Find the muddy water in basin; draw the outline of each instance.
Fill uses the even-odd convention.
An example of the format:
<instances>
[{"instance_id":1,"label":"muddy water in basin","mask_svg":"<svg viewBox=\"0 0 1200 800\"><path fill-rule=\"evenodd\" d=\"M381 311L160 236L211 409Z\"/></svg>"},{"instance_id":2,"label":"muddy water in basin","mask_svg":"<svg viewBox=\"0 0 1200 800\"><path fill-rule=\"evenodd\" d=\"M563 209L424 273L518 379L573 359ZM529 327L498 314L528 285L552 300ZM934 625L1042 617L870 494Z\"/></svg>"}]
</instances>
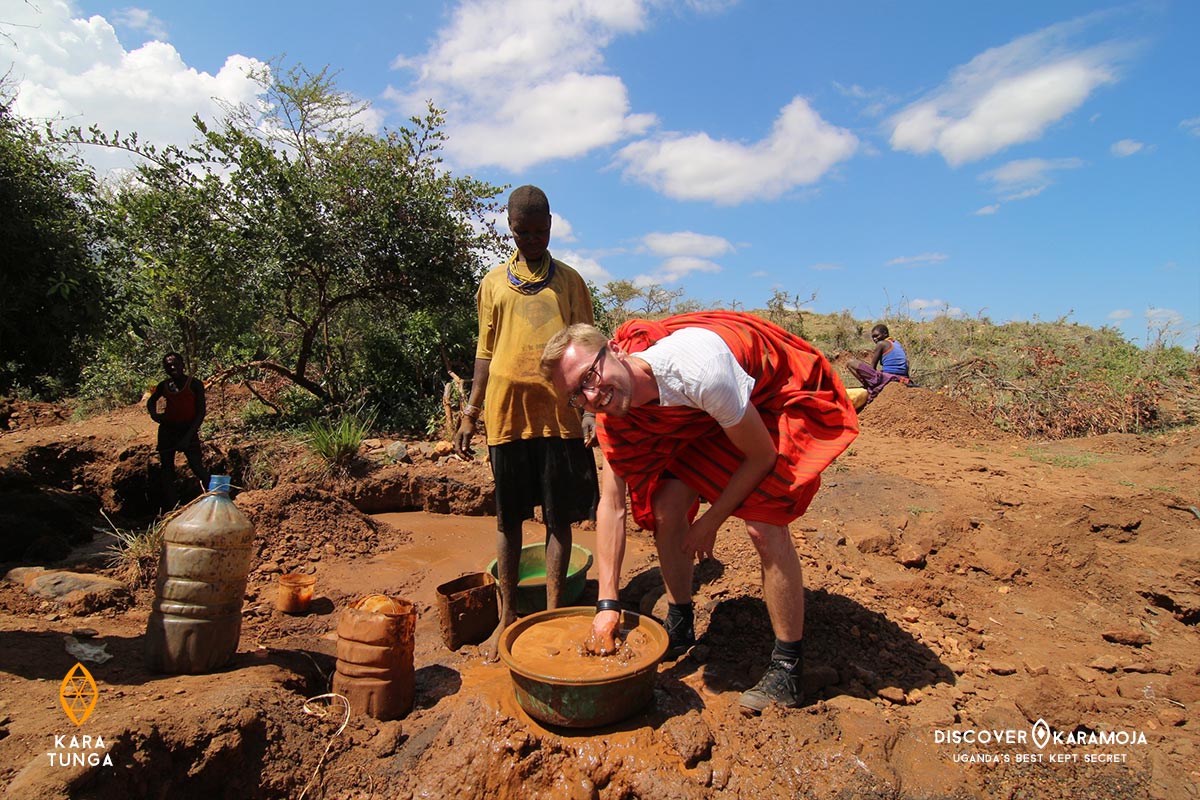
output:
<instances>
[{"instance_id":1,"label":"muddy water in basin","mask_svg":"<svg viewBox=\"0 0 1200 800\"><path fill-rule=\"evenodd\" d=\"M608 656L597 656L584 651L583 644L590 634L592 619L587 616L568 616L544 620L529 627L516 638L511 647L512 660L527 672L555 680L566 681L613 678L635 672L655 662L660 655L655 649L653 641L643 627L622 627L618 637L621 643L615 654Z\"/></svg>"}]
</instances>

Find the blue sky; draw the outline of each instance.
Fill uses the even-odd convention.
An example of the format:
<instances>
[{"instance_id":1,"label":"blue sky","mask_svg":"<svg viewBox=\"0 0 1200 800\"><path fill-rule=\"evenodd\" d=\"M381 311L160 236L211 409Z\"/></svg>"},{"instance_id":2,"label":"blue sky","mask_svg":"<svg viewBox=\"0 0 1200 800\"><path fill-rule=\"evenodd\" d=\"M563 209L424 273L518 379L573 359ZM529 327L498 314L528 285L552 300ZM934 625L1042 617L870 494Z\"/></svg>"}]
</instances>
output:
<instances>
[{"instance_id":1,"label":"blue sky","mask_svg":"<svg viewBox=\"0 0 1200 800\"><path fill-rule=\"evenodd\" d=\"M455 171L509 186L534 183L547 190L556 218L551 250L599 284L618 279L657 283L706 304L759 308L778 289L811 301L804 308L871 319L884 313L985 315L996 322L1064 317L1087 325L1114 325L1139 344L1161 332L1190 350L1200 339L1200 5L1184 0L1105 4L1093 2L795 2L780 0L469 0L465 2L145 2L132 6L100 2L0 0L0 70L11 64L19 112L131 131L158 142L189 140L191 115L216 116L215 96L235 102L254 99L243 68L274 57L341 70L339 85L373 104L367 125L396 127L429 98L448 112L448 162ZM100 168L116 167L113 154L90 154Z\"/></svg>"}]
</instances>

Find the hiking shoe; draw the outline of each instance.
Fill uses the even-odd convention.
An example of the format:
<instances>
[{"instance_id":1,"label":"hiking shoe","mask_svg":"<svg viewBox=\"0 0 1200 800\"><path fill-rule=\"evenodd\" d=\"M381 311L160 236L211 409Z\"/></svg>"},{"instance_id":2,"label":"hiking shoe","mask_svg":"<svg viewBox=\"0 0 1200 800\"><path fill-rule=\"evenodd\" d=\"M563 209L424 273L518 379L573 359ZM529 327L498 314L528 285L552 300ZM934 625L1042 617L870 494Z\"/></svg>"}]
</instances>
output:
<instances>
[{"instance_id":1,"label":"hiking shoe","mask_svg":"<svg viewBox=\"0 0 1200 800\"><path fill-rule=\"evenodd\" d=\"M669 659L676 659L696 643L694 632L694 624L691 620L677 619L673 620L669 618L664 625L669 637L668 647L665 657Z\"/></svg>"},{"instance_id":2,"label":"hiking shoe","mask_svg":"<svg viewBox=\"0 0 1200 800\"><path fill-rule=\"evenodd\" d=\"M742 694L739 700L740 710L747 715L758 715L770 704L774 702L789 708L800 707L803 697L803 693L799 678L800 664L772 660L765 673L756 685Z\"/></svg>"}]
</instances>

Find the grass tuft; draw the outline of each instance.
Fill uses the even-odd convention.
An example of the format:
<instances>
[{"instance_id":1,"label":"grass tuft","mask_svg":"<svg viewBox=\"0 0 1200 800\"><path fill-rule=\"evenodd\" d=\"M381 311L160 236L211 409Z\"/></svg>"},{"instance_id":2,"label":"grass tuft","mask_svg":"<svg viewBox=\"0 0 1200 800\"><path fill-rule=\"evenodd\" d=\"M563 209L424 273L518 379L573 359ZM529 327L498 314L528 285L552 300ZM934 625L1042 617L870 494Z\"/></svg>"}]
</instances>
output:
<instances>
[{"instance_id":1,"label":"grass tuft","mask_svg":"<svg viewBox=\"0 0 1200 800\"><path fill-rule=\"evenodd\" d=\"M163 544L163 530L165 523L164 518L157 518L143 530L123 529L115 525L108 517L104 515L110 526L117 541L109 547L109 567L114 570L116 578L134 589L152 587L156 579L159 561Z\"/></svg>"},{"instance_id":2,"label":"grass tuft","mask_svg":"<svg viewBox=\"0 0 1200 800\"><path fill-rule=\"evenodd\" d=\"M367 438L375 420L375 413L371 412L361 416L357 414L346 414L335 420L323 419L315 419L308 422L305 441L310 450L322 460L329 471L335 473L348 471L354 460L363 441Z\"/></svg>"}]
</instances>

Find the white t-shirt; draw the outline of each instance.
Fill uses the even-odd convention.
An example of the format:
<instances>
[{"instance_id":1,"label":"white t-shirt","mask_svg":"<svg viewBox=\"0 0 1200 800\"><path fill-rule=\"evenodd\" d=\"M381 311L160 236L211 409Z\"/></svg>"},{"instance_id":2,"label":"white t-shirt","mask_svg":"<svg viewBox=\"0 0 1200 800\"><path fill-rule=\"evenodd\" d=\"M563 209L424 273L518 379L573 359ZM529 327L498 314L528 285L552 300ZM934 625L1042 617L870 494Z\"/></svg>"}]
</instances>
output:
<instances>
[{"instance_id":1,"label":"white t-shirt","mask_svg":"<svg viewBox=\"0 0 1200 800\"><path fill-rule=\"evenodd\" d=\"M687 406L705 411L724 428L737 424L745 414L755 380L743 369L721 337L711 330L700 328L683 328L673 332L642 352L632 354L650 364L659 389L659 405L664 406Z\"/></svg>"}]
</instances>

